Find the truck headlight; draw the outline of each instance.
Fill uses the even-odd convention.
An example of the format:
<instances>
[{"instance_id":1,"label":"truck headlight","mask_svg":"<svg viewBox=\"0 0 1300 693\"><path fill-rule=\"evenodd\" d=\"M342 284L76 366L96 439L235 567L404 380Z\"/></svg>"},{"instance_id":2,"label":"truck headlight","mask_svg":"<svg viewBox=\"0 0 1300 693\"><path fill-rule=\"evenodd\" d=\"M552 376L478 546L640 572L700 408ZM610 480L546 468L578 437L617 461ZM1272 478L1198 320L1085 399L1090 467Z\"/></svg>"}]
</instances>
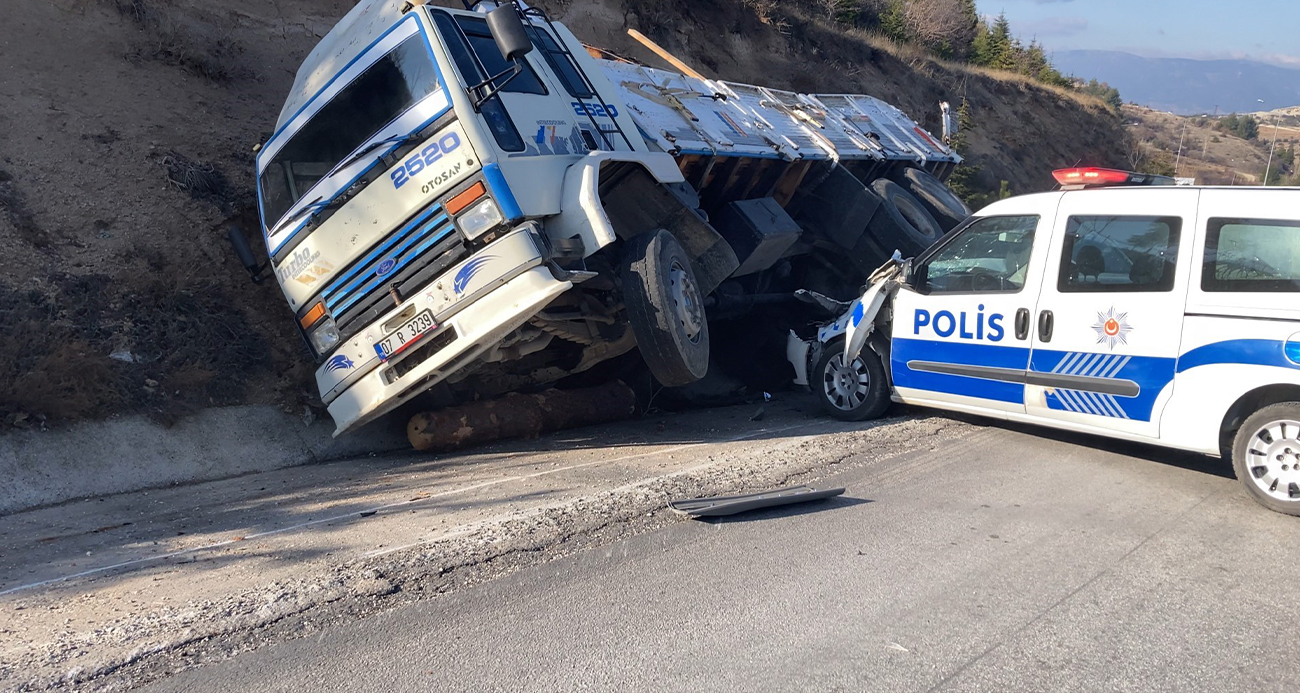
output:
<instances>
[{"instance_id":1,"label":"truck headlight","mask_svg":"<svg viewBox=\"0 0 1300 693\"><path fill-rule=\"evenodd\" d=\"M491 198L485 198L472 206L458 217L457 221L462 231L468 239L474 239L501 224L504 220L502 213Z\"/></svg>"},{"instance_id":2,"label":"truck headlight","mask_svg":"<svg viewBox=\"0 0 1300 693\"><path fill-rule=\"evenodd\" d=\"M333 318L326 317L317 324L309 333L309 339L317 354L323 356L331 351L340 341L340 336Z\"/></svg>"}]
</instances>

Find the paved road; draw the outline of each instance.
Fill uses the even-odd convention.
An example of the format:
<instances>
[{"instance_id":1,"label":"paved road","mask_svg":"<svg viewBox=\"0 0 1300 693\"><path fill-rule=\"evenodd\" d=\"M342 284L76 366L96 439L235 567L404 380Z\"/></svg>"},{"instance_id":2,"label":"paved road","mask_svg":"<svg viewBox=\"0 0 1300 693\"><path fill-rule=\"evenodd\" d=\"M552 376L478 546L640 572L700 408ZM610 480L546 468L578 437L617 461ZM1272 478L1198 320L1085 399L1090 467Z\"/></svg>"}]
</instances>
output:
<instances>
[{"instance_id":1,"label":"paved road","mask_svg":"<svg viewBox=\"0 0 1300 693\"><path fill-rule=\"evenodd\" d=\"M807 477L856 461L868 464L905 450L936 449L977 429L942 418L904 417L868 426L834 421L805 410L806 399L788 398L766 405L760 417L754 405L658 416L444 455L415 453L300 467L184 486L88 499L0 518L0 690L64 687L121 689L192 664L218 662L234 653L436 595L658 525L677 520L663 509L666 498L748 491Z\"/></svg>"},{"instance_id":2,"label":"paved road","mask_svg":"<svg viewBox=\"0 0 1300 693\"><path fill-rule=\"evenodd\" d=\"M1300 550L1300 520L1269 513L1248 500L1233 481L1201 458L1083 438L1043 438L1021 430L992 427L976 431L957 444L853 466L827 482L849 486L847 497L794 511L771 511L720 523L683 522L517 572L502 578L188 671L153 684L155 691L699 690L994 691L1019 690L1300 690Z\"/></svg>"}]
</instances>

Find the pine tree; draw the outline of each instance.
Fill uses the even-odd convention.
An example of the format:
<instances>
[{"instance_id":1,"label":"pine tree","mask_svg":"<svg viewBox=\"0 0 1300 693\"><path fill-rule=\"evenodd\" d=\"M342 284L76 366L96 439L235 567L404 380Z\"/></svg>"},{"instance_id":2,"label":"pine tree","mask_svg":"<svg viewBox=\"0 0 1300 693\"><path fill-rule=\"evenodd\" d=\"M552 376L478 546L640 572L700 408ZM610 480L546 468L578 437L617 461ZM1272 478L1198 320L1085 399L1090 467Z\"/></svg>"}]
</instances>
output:
<instances>
[{"instance_id":1,"label":"pine tree","mask_svg":"<svg viewBox=\"0 0 1300 693\"><path fill-rule=\"evenodd\" d=\"M988 65L996 69L1009 70L1015 70L1017 66L1016 55L1017 42L1012 38L1009 21L1003 12L995 21L991 30L989 50L990 61Z\"/></svg>"},{"instance_id":2,"label":"pine tree","mask_svg":"<svg viewBox=\"0 0 1300 693\"><path fill-rule=\"evenodd\" d=\"M881 13L879 17L880 30L884 35L893 40L902 43L907 43L910 37L908 31L904 0L891 0Z\"/></svg>"},{"instance_id":3,"label":"pine tree","mask_svg":"<svg viewBox=\"0 0 1300 693\"><path fill-rule=\"evenodd\" d=\"M976 29L976 33L971 45L969 63L984 67L991 67L993 62L992 35L991 29L986 22L980 21Z\"/></svg>"}]
</instances>

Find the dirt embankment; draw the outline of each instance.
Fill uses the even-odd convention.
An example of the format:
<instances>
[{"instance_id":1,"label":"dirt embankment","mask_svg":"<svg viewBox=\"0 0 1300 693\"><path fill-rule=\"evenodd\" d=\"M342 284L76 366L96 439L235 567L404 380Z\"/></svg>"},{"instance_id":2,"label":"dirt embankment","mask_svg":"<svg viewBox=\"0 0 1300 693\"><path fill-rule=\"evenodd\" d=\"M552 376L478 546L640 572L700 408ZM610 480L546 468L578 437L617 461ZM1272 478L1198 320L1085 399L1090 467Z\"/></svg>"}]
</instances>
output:
<instances>
[{"instance_id":1,"label":"dirt embankment","mask_svg":"<svg viewBox=\"0 0 1300 693\"><path fill-rule=\"evenodd\" d=\"M9 0L0 30L0 271L0 429L144 411L166 422L198 407L253 402L278 402L297 412L317 404L310 364L282 298L273 285L252 286L226 246L225 229L232 222L255 228L251 146L268 136L299 61L353 3L342 0ZM969 152L988 188L1006 179L1016 193L1048 187L1052 168L1073 163L1120 163L1118 121L1100 105L1081 101L1021 80L996 77L878 46L866 39L752 0L691 3L662 0L560 0L542 3L586 41L654 64L653 57L625 36L626 28L637 27L711 76L808 91L862 91L893 102L937 131L937 101L969 102L975 122Z\"/></svg>"}]
</instances>

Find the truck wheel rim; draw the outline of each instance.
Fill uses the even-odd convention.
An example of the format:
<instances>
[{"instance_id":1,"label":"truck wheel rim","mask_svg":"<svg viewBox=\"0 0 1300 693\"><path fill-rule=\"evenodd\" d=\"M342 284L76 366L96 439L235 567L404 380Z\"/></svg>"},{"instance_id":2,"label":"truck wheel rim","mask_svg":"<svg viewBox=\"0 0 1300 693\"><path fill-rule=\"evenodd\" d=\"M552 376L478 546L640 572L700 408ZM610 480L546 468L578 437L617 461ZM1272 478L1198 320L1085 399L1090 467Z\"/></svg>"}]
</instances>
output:
<instances>
[{"instance_id":1,"label":"truck wheel rim","mask_svg":"<svg viewBox=\"0 0 1300 693\"><path fill-rule=\"evenodd\" d=\"M1270 498L1286 501L1300 501L1300 422L1292 420L1279 420L1267 423L1254 432L1249 440L1247 450L1247 464L1253 483Z\"/></svg>"},{"instance_id":2,"label":"truck wheel rim","mask_svg":"<svg viewBox=\"0 0 1300 693\"><path fill-rule=\"evenodd\" d=\"M846 367L842 353L836 353L829 360L823 376L824 393L828 401L839 410L850 411L865 403L870 387L870 377L860 357L856 358Z\"/></svg>"},{"instance_id":3,"label":"truck wheel rim","mask_svg":"<svg viewBox=\"0 0 1300 693\"><path fill-rule=\"evenodd\" d=\"M704 318L700 298L695 284L686 270L680 263L674 261L670 267L669 276L671 294L675 305L677 318L689 341L697 343L703 330Z\"/></svg>"}]
</instances>

